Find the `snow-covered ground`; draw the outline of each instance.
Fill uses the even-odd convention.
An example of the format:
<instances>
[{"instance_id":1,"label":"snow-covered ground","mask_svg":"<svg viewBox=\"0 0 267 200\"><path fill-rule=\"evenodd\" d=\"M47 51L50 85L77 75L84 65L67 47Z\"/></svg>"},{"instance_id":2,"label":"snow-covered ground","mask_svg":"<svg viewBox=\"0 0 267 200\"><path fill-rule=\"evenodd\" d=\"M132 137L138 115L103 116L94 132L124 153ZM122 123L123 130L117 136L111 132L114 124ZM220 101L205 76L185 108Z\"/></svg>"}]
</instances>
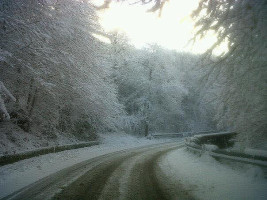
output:
<instances>
[{"instance_id":1,"label":"snow-covered ground","mask_svg":"<svg viewBox=\"0 0 267 200\"><path fill-rule=\"evenodd\" d=\"M154 140L150 140L145 138L139 138L129 135L121 133L117 133L115 134L103 134L99 136L101 136L102 144L90 147L79 149L63 151L64 152L53 153L20 161L13 164L11 164L0 167L0 198L5 196L44 177L49 175L62 169L85 160L109 153L130 148L139 147L151 144L155 144L165 142L169 139Z\"/></svg>"},{"instance_id":2,"label":"snow-covered ground","mask_svg":"<svg viewBox=\"0 0 267 200\"><path fill-rule=\"evenodd\" d=\"M246 148L244 151L244 153L254 156L260 156L267 157L267 150L266 149L264 150L256 149Z\"/></svg>"},{"instance_id":3,"label":"snow-covered ground","mask_svg":"<svg viewBox=\"0 0 267 200\"><path fill-rule=\"evenodd\" d=\"M220 163L208 155L206 154L199 157L199 156L186 151L185 149L179 149L169 153L161 159L160 166L163 171L173 183L178 182L180 183L198 199L209 200L256 200L267 200L267 181L264 177L262 170L257 167L248 165L245 167L241 167L237 165L225 165Z\"/></svg>"},{"instance_id":4,"label":"snow-covered ground","mask_svg":"<svg viewBox=\"0 0 267 200\"><path fill-rule=\"evenodd\" d=\"M65 133L55 133L55 137L53 138L49 138L44 136L44 135L36 133L37 134L31 134L24 131L18 126L10 122L6 121L7 122L1 122L0 125L0 156L10 154L16 154L39 149L47 147L58 146L70 144L73 144L83 142L76 139L73 135Z\"/></svg>"},{"instance_id":5,"label":"snow-covered ground","mask_svg":"<svg viewBox=\"0 0 267 200\"><path fill-rule=\"evenodd\" d=\"M223 200L227 199L236 200L244 200L248 199L259 200L263 200L267 199L267 181L264 177L263 172L257 167L247 165L246 169L237 166L223 165L208 155L199 156L186 151L185 149L179 149L168 154L161 159L160 166L163 171L175 186L175 182L182 183L183 187L199 199L208 200ZM88 159L109 153L121 150L169 141L171 139L151 140L144 138L139 138L129 135L121 133L111 134L100 134L102 142L100 145L78 149L49 154L20 161L13 164L7 165L0 167L0 198L8 195L15 191L57 171Z\"/></svg>"}]
</instances>

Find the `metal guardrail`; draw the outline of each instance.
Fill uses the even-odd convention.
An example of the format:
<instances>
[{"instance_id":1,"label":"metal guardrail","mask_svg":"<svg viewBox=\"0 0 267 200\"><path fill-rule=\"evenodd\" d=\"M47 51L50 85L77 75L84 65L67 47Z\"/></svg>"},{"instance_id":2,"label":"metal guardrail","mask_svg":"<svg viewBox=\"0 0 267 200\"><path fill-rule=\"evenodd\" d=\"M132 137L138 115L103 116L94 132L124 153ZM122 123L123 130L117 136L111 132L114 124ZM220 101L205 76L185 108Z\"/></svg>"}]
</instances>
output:
<instances>
[{"instance_id":1,"label":"metal guardrail","mask_svg":"<svg viewBox=\"0 0 267 200\"><path fill-rule=\"evenodd\" d=\"M200 132L185 132L169 133L152 133L148 136L150 136L154 138L174 138L187 137L201 134L214 133L214 131L204 131Z\"/></svg>"},{"instance_id":2,"label":"metal guardrail","mask_svg":"<svg viewBox=\"0 0 267 200\"><path fill-rule=\"evenodd\" d=\"M212 144L212 141L218 141L220 137L224 138L228 138L230 141L233 137L234 133L222 133L220 134L214 134L199 136L191 138L187 138L185 144L187 149L194 152L203 153L207 153L212 156L216 158L221 158L244 163L256 165L263 167L267 167L267 157L262 155L253 155L247 154L243 152L226 150L227 149L217 149L211 150L205 149L205 142L210 142L207 144ZM213 137L217 139L211 140L209 140ZM229 143L232 145L232 142ZM223 143L226 142L225 140ZM231 137L229 136L232 135Z\"/></svg>"},{"instance_id":3,"label":"metal guardrail","mask_svg":"<svg viewBox=\"0 0 267 200\"><path fill-rule=\"evenodd\" d=\"M188 149L195 152L203 153L204 151L207 152L213 157L217 158L221 158L238 162L249 164L251 164L263 167L267 167L267 158L265 157L260 157L260 159L259 160L259 156L254 156L243 153L237 152L230 152L217 150L211 151L207 151L203 150L200 148L193 147L187 144L186 145L187 149Z\"/></svg>"},{"instance_id":4,"label":"metal guardrail","mask_svg":"<svg viewBox=\"0 0 267 200\"><path fill-rule=\"evenodd\" d=\"M207 144L212 144L217 146L221 149L223 149L231 147L234 145L235 138L237 135L237 133L235 132L221 132L217 133L210 133L206 134L196 135L189 140L192 141L196 144L198 145Z\"/></svg>"},{"instance_id":5,"label":"metal guardrail","mask_svg":"<svg viewBox=\"0 0 267 200\"><path fill-rule=\"evenodd\" d=\"M150 135L151 137L159 139L160 138L179 138L183 137L183 134L181 133L166 133L162 134L152 134Z\"/></svg>"},{"instance_id":6,"label":"metal guardrail","mask_svg":"<svg viewBox=\"0 0 267 200\"><path fill-rule=\"evenodd\" d=\"M21 160L26 159L45 154L58 152L66 150L70 150L75 149L97 145L101 142L97 141L92 141L90 142L82 143L67 145L61 146L57 146L45 148L40 149L27 152L9 155L5 155L0 157L0 166L13 163Z\"/></svg>"}]
</instances>

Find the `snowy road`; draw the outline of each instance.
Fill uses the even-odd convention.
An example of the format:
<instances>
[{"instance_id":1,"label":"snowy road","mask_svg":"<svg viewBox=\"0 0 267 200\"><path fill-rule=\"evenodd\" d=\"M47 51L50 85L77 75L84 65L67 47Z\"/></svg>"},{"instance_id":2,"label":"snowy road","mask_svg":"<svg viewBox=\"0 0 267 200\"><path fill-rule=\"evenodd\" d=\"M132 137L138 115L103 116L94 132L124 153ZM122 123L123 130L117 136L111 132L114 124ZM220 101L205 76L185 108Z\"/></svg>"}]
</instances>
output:
<instances>
[{"instance_id":1,"label":"snowy road","mask_svg":"<svg viewBox=\"0 0 267 200\"><path fill-rule=\"evenodd\" d=\"M166 188L166 184L167 178L161 171L157 163L160 157L170 151L183 147L182 141L162 144L152 145L145 147L121 151L100 156L74 165L49 176L44 178L33 184L3 199L52 199L125 199L142 199L146 200L153 199L171 199L173 197L178 195L181 199L193 199L190 195L181 188L176 188L175 191Z\"/></svg>"}]
</instances>

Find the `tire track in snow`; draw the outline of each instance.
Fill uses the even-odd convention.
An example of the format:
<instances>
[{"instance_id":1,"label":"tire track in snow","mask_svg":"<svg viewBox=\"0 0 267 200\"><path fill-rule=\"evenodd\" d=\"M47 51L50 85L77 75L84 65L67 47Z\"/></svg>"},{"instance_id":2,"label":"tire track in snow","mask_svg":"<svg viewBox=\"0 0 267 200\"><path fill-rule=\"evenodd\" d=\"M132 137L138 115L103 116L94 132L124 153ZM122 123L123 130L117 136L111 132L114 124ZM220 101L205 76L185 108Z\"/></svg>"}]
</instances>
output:
<instances>
[{"instance_id":1,"label":"tire track in snow","mask_svg":"<svg viewBox=\"0 0 267 200\"><path fill-rule=\"evenodd\" d=\"M158 199L162 200L167 199L171 199L169 192L162 183L161 176L158 176L159 173L157 165L158 159L169 151L182 147L183 143L174 142L121 151L105 155L79 163L47 177L3 199L43 199L50 199L56 192L57 194L51 199L62 199L66 200L79 199L79 200L88 199L92 200L97 199L121 199L134 199L147 200L151 199L155 200ZM185 200L189 198L181 198Z\"/></svg>"}]
</instances>

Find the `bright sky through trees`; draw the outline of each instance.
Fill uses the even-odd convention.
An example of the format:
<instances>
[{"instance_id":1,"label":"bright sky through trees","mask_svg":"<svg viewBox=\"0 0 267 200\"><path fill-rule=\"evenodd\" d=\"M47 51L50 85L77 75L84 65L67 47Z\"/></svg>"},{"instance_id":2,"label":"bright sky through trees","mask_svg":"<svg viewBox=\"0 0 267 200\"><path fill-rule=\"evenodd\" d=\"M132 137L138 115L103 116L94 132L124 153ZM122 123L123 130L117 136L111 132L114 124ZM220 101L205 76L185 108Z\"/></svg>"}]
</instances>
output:
<instances>
[{"instance_id":1,"label":"bright sky through trees","mask_svg":"<svg viewBox=\"0 0 267 200\"><path fill-rule=\"evenodd\" d=\"M140 4L134 5L130 5L126 2L122 2L118 3L114 2L110 4L110 8L99 12L100 22L105 31L115 31L124 32L128 37L133 45L139 48L144 46L148 43L155 43L169 49L174 49L180 51L187 51L195 53L202 53L216 41L216 36L212 33L211 33L201 40L196 42L194 48L186 43L193 37L194 29L194 23L190 15L193 10L198 6L198 0L173 0L165 3L161 17L158 16L158 13L148 13L146 11L150 5L145 6ZM223 45L216 51L213 53L218 54L227 49L227 45ZM99 5L104 1L98 0L93 1Z\"/></svg>"}]
</instances>

